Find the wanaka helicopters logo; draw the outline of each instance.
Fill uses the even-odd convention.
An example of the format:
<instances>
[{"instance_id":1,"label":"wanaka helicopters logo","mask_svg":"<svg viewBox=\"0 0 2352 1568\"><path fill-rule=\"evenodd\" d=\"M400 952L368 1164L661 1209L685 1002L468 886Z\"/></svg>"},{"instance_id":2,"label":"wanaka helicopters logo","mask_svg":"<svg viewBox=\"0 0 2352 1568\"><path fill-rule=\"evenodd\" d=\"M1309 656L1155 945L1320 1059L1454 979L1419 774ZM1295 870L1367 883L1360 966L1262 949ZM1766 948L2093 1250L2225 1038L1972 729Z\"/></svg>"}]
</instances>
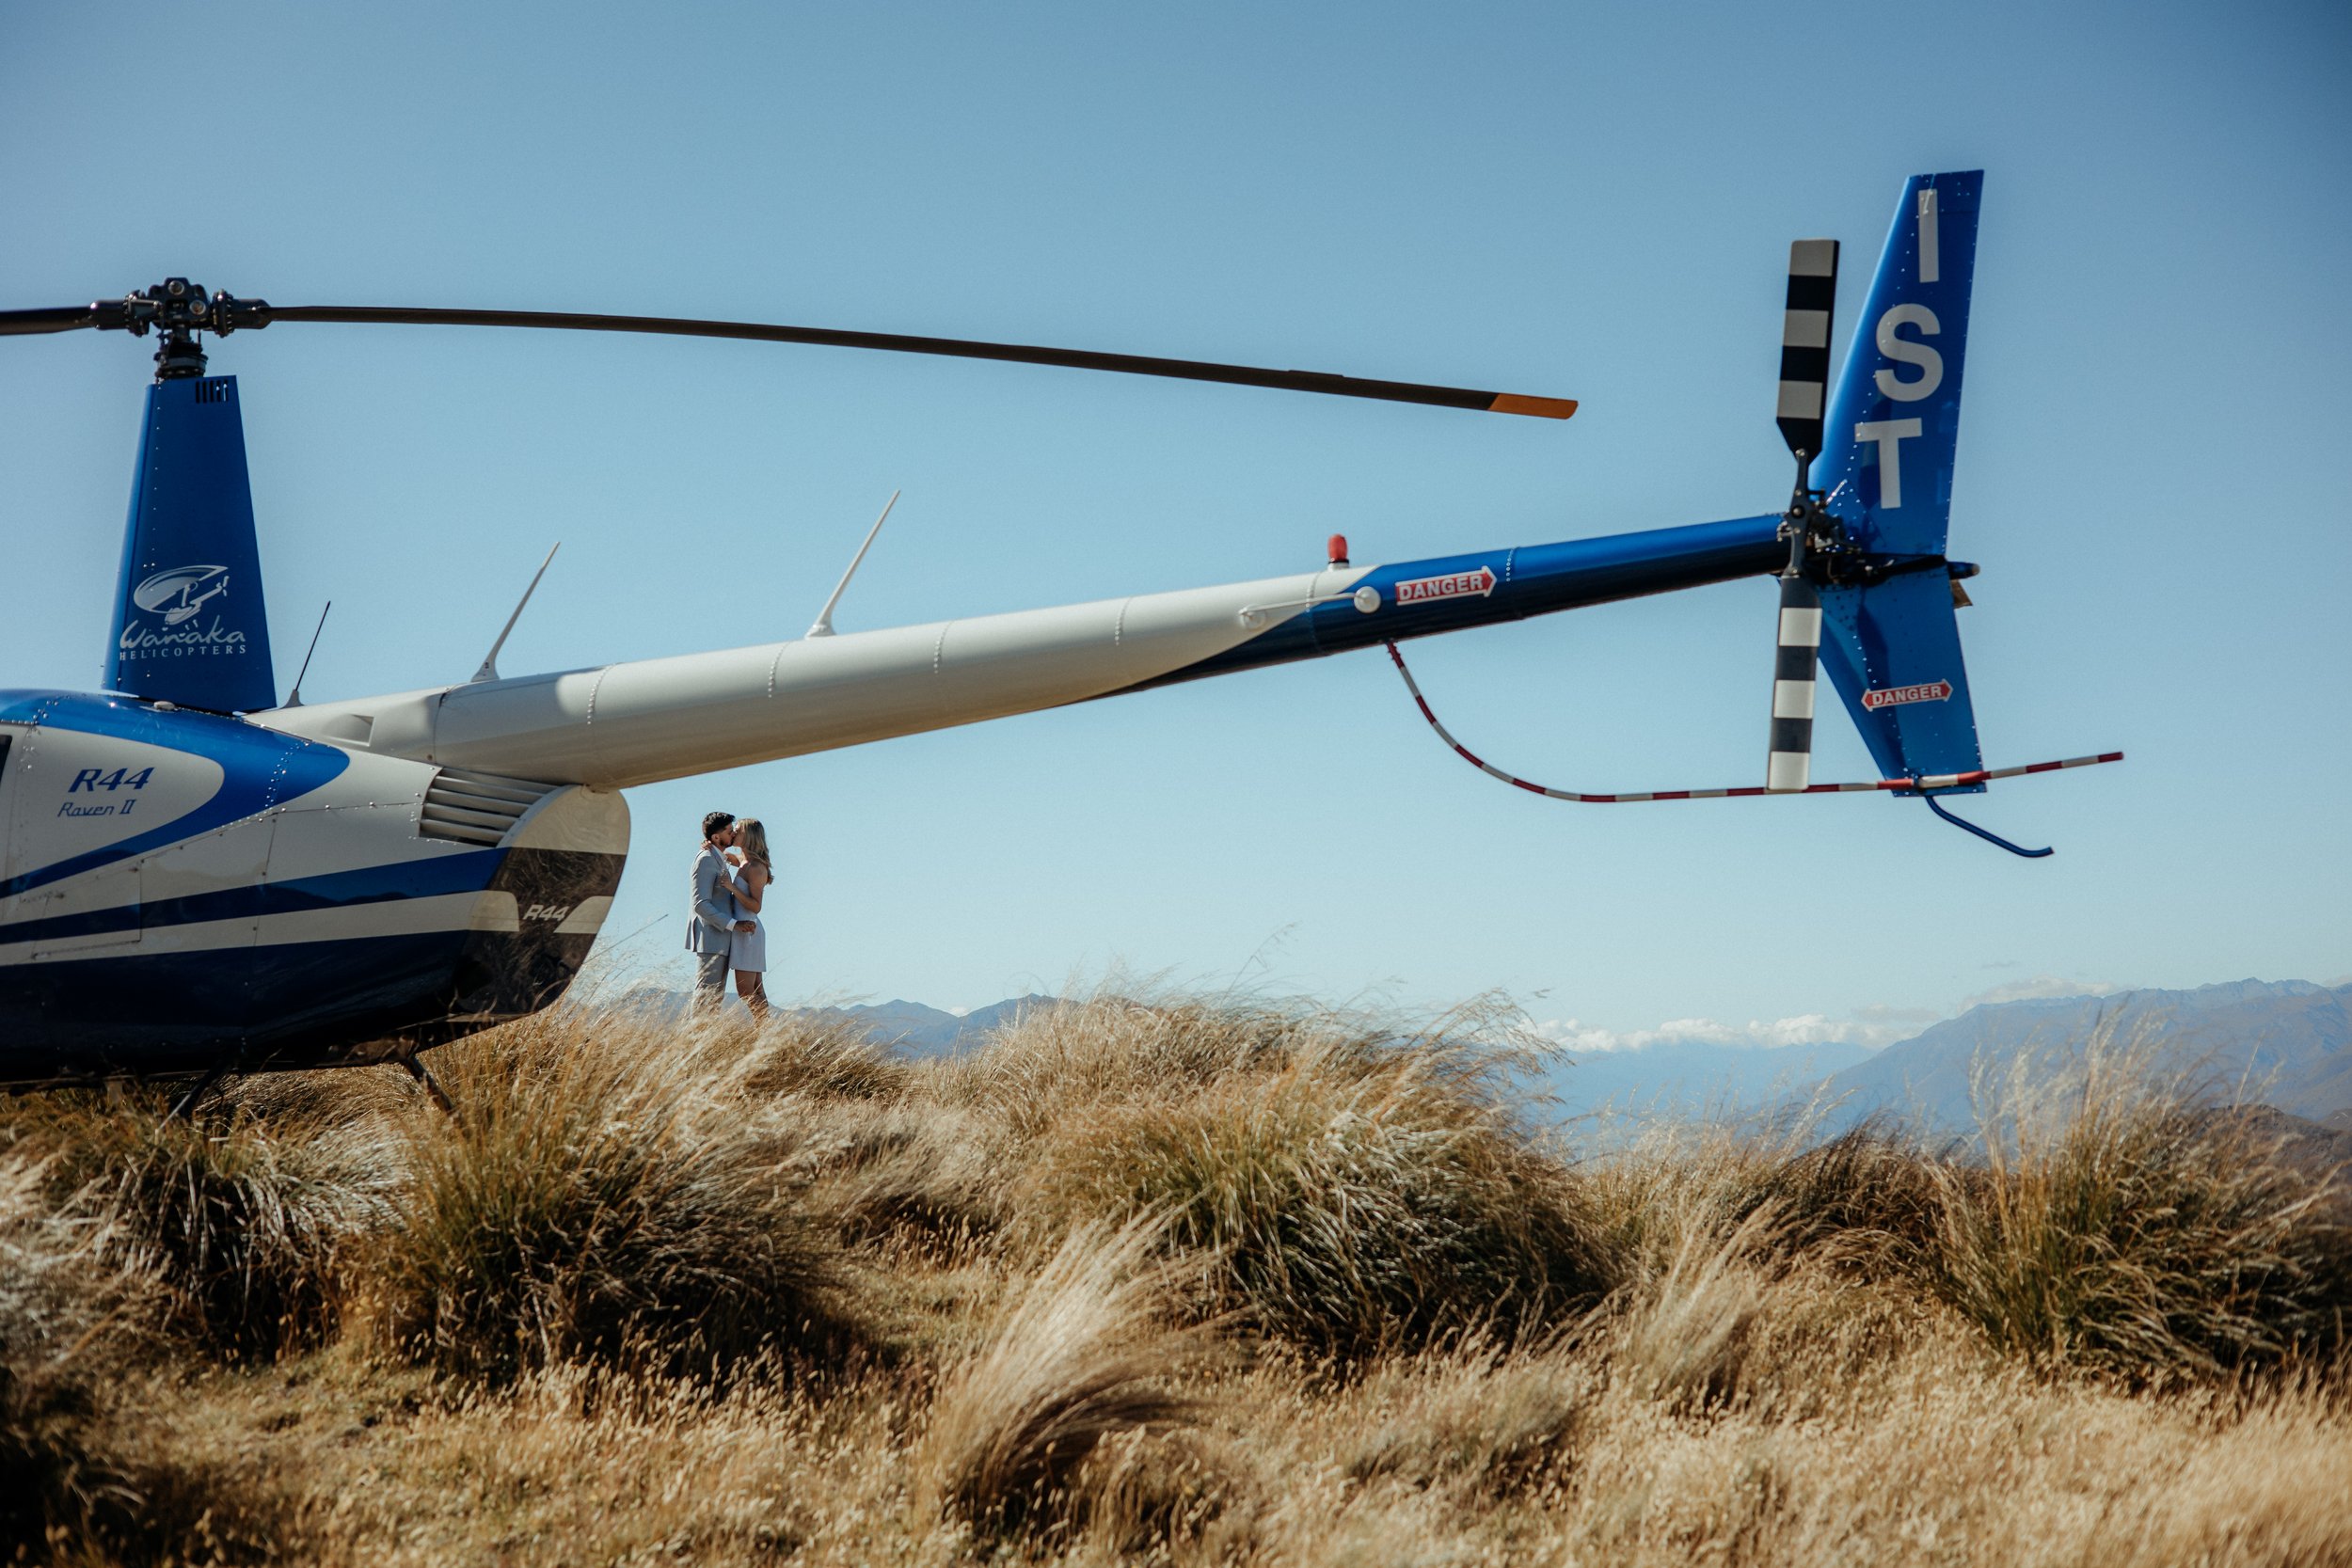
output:
<instances>
[{"instance_id":1,"label":"wanaka helicopters logo","mask_svg":"<svg viewBox=\"0 0 2352 1568\"><path fill-rule=\"evenodd\" d=\"M202 626L192 624L208 605L226 596L230 581L229 569L220 565L188 565L155 573L139 583L131 594L133 606L158 618L155 624L134 617L127 620L119 636L119 653L125 661L167 657L240 656L247 651L245 632L224 626L216 610Z\"/></svg>"}]
</instances>

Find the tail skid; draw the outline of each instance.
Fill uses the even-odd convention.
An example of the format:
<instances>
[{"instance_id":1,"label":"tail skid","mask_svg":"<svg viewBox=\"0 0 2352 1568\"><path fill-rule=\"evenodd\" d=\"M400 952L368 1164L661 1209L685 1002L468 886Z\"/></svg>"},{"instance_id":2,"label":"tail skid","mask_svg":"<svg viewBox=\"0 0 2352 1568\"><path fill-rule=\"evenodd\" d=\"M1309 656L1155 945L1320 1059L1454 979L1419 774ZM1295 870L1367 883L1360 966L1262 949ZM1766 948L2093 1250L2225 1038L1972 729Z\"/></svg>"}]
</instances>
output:
<instances>
[{"instance_id":1,"label":"tail skid","mask_svg":"<svg viewBox=\"0 0 2352 1568\"><path fill-rule=\"evenodd\" d=\"M2121 751L2068 759L1942 775L1811 784L1798 790L1748 786L1636 792L1599 793L1561 789L1536 784L1501 769L1463 745L1436 715L1394 642L1388 642L1388 652L1421 713L1437 736L1455 753L1489 776L1526 792L1571 803L1609 803L1737 798L1779 798L1833 793L1915 792L1923 796L1938 816L2022 857L2042 858L2053 853L2051 849L2026 850L1947 812L1929 792L1979 786L1990 782L2122 761L2125 754Z\"/></svg>"}]
</instances>

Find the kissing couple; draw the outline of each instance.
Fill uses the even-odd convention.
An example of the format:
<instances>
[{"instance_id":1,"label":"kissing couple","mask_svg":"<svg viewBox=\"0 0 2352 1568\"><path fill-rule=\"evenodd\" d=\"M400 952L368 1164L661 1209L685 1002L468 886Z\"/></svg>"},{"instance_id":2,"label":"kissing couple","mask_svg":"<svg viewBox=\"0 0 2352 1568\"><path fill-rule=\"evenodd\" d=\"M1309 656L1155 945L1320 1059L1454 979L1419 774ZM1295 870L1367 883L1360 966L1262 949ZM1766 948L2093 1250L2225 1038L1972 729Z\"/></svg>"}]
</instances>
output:
<instances>
[{"instance_id":1,"label":"kissing couple","mask_svg":"<svg viewBox=\"0 0 2352 1568\"><path fill-rule=\"evenodd\" d=\"M732 814L713 811L702 820L703 841L693 863L691 915L685 945L695 957L697 974L692 1010L701 1015L715 1010L723 1002L729 969L734 970L737 990L757 1022L767 1016L765 931L758 917L774 875L764 824L754 818L738 820Z\"/></svg>"}]
</instances>

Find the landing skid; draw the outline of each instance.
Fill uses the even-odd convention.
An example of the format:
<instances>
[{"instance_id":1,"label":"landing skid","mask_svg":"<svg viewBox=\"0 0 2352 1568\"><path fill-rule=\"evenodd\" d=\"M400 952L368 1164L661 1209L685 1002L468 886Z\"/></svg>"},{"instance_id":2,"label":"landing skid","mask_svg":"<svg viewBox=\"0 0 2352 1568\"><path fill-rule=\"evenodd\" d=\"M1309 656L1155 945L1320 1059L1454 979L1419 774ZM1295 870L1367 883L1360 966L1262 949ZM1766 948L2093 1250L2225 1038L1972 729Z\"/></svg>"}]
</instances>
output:
<instances>
[{"instance_id":1,"label":"landing skid","mask_svg":"<svg viewBox=\"0 0 2352 1568\"><path fill-rule=\"evenodd\" d=\"M203 1098L214 1089L228 1073L228 1068L224 1066L211 1069L177 1099L167 1113L166 1121L192 1120L195 1108Z\"/></svg>"},{"instance_id":2,"label":"landing skid","mask_svg":"<svg viewBox=\"0 0 2352 1568\"><path fill-rule=\"evenodd\" d=\"M390 1058L412 1077L434 1104L446 1115L455 1120L458 1117L457 1108L428 1069L412 1053L405 1053Z\"/></svg>"}]
</instances>

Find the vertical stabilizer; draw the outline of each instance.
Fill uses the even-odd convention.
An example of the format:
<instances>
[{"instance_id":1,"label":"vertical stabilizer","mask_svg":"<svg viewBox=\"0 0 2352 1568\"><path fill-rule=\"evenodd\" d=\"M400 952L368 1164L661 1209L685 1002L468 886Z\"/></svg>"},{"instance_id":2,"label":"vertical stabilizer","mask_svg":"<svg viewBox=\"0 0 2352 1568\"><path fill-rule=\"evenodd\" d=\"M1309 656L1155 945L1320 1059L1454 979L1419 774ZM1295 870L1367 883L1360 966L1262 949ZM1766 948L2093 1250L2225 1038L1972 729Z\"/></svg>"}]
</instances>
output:
<instances>
[{"instance_id":1,"label":"vertical stabilizer","mask_svg":"<svg viewBox=\"0 0 2352 1568\"><path fill-rule=\"evenodd\" d=\"M128 521L105 681L112 690L215 712L253 711L277 705L262 578L235 378L181 376L158 381L150 388Z\"/></svg>"},{"instance_id":2,"label":"vertical stabilizer","mask_svg":"<svg viewBox=\"0 0 2352 1568\"><path fill-rule=\"evenodd\" d=\"M1813 482L1872 571L1859 581L1832 584L1821 592L1823 665L1884 776L1908 778L1972 772L1982 765L1956 618L1953 581L1944 559L1952 495L1982 173L1961 171L1914 176L1905 185L1831 404L1822 460L1813 467Z\"/></svg>"}]
</instances>

